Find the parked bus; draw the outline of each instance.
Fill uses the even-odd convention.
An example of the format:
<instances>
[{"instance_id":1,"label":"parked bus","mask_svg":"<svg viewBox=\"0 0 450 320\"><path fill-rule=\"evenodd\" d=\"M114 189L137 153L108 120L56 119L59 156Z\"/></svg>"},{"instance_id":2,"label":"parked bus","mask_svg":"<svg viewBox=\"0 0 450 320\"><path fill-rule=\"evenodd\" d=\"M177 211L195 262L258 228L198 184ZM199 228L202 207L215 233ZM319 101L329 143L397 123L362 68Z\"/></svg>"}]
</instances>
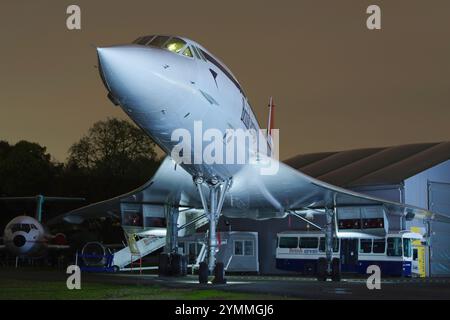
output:
<instances>
[{"instance_id":1,"label":"parked bus","mask_svg":"<svg viewBox=\"0 0 450 320\"><path fill-rule=\"evenodd\" d=\"M412 271L413 257L413 240L422 240L422 236L418 233L406 232L399 232L395 233L389 233L384 237L380 237L360 234L355 238L335 238L332 258L340 258L341 272L346 273L353 273L366 274L368 265L376 265L380 267L382 275L411 277L413 275ZM277 234L276 267L281 270L287 270L309 275L313 275L317 273L317 259L326 257L325 248L325 235L323 232L299 231L285 231Z\"/></svg>"}]
</instances>

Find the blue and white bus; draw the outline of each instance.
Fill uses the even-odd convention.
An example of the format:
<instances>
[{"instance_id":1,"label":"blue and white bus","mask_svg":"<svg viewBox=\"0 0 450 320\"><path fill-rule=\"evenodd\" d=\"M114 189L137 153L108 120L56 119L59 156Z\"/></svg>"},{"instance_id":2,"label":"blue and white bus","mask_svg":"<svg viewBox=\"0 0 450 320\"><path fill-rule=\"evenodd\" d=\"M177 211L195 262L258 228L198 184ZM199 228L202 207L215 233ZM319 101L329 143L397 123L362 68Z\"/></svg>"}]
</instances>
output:
<instances>
[{"instance_id":1,"label":"blue and white bus","mask_svg":"<svg viewBox=\"0 0 450 320\"><path fill-rule=\"evenodd\" d=\"M356 237L346 238L344 237L336 238L333 247L333 258L340 258L341 272L346 273L353 273L366 274L367 267L370 265L375 265L379 266L383 275L412 277L413 250L413 240L422 240L422 236L418 233L404 232L399 232L395 233L389 233L384 237L380 237L360 234ZM325 258L325 235L323 232L299 231L285 231L277 234L276 267L281 270L295 271L302 274L313 275L317 273L317 262L319 258Z\"/></svg>"}]
</instances>

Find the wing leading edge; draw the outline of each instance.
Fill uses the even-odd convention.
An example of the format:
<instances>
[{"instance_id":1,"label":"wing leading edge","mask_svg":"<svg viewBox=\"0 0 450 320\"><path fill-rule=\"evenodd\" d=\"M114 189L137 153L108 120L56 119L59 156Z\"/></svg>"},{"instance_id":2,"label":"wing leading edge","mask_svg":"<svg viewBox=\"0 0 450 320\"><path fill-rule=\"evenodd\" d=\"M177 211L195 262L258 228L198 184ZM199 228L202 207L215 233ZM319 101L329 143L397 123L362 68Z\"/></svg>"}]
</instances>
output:
<instances>
[{"instance_id":1,"label":"wing leading edge","mask_svg":"<svg viewBox=\"0 0 450 320\"><path fill-rule=\"evenodd\" d=\"M331 185L313 178L298 171L281 162L259 155L259 160L244 166L232 179L232 184L223 204L222 214L229 217L258 219L281 218L286 216L290 211L310 209L321 209L337 207L377 206L383 206L390 214L405 215L412 217L450 222L450 218L417 207L376 198ZM120 217L120 202L156 205L169 205L182 207L202 209L201 201L191 175L167 156L155 174L146 184L131 192L121 196L74 210L51 221L53 223L63 219L67 221L76 223L77 219L81 219L103 216L111 216ZM267 168L267 163L270 159L272 165L278 166L277 172L272 175L262 175L263 170Z\"/></svg>"}]
</instances>

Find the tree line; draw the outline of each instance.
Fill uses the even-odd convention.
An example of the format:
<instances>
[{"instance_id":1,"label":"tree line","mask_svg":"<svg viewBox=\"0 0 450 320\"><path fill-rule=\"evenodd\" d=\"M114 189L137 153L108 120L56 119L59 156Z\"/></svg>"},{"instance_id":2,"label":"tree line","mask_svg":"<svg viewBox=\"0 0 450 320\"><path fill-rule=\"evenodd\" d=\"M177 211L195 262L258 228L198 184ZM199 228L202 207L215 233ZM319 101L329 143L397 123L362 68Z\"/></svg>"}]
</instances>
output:
<instances>
[{"instance_id":1,"label":"tree line","mask_svg":"<svg viewBox=\"0 0 450 320\"><path fill-rule=\"evenodd\" d=\"M155 151L155 144L143 131L127 121L113 118L95 123L83 137L69 148L67 160L62 163L55 160L47 151L46 147L34 142L22 141L13 144L0 140L0 196L31 196L36 195L82 197L86 198L86 204L103 200L128 192L142 185L154 174L160 163Z\"/></svg>"}]
</instances>

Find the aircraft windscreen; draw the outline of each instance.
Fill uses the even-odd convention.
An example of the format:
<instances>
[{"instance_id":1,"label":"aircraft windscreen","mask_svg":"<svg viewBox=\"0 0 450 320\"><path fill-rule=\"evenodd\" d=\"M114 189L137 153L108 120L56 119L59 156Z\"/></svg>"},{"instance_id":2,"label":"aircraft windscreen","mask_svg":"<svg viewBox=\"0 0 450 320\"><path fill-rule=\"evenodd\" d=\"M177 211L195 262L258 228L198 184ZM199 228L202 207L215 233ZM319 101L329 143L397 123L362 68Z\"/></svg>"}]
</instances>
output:
<instances>
[{"instance_id":1,"label":"aircraft windscreen","mask_svg":"<svg viewBox=\"0 0 450 320\"><path fill-rule=\"evenodd\" d=\"M20 231L24 232L29 233L31 229L32 229L36 229L35 225L34 228L32 228L32 225L28 224L13 224L10 228L13 233Z\"/></svg>"},{"instance_id":2,"label":"aircraft windscreen","mask_svg":"<svg viewBox=\"0 0 450 320\"><path fill-rule=\"evenodd\" d=\"M170 51L177 53L178 53L186 46L186 42L181 39L177 38L172 38L163 46Z\"/></svg>"}]
</instances>

